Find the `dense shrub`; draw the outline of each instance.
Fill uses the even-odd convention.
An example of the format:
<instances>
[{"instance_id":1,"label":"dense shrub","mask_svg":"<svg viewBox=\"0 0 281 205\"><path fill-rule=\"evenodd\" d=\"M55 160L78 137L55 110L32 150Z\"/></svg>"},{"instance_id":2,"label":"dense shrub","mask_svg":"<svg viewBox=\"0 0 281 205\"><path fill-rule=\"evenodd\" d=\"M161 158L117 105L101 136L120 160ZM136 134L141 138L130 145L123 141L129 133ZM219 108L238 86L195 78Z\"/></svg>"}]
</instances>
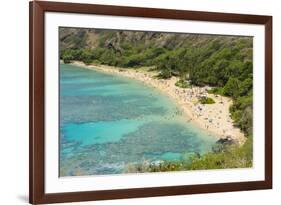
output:
<instances>
[{"instance_id":1,"label":"dense shrub","mask_svg":"<svg viewBox=\"0 0 281 205\"><path fill-rule=\"evenodd\" d=\"M190 86L190 84L185 80L179 79L181 80L179 80L174 84L177 86L181 88L189 88Z\"/></svg>"},{"instance_id":2,"label":"dense shrub","mask_svg":"<svg viewBox=\"0 0 281 205\"><path fill-rule=\"evenodd\" d=\"M252 161L253 146L252 145L252 136L249 136L246 142L241 146L235 144L226 146L219 152L211 152L201 155L196 153L186 158L180 160L174 161L164 161L158 164L151 163L147 163L139 164L135 165L130 171L133 169L136 172L161 172L172 171L195 170L214 169L237 168L245 168L253 166Z\"/></svg>"},{"instance_id":3,"label":"dense shrub","mask_svg":"<svg viewBox=\"0 0 281 205\"><path fill-rule=\"evenodd\" d=\"M202 104L214 104L215 102L212 98L208 97L204 97L200 98L199 102Z\"/></svg>"}]
</instances>

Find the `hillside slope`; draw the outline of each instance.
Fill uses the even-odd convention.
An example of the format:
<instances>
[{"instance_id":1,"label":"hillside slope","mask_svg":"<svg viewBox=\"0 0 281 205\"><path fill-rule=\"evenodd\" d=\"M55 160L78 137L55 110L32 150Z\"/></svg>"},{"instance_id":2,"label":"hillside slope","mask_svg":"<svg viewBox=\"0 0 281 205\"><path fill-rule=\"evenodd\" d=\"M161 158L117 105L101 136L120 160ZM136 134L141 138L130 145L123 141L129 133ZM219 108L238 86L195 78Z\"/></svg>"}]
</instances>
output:
<instances>
[{"instance_id":1,"label":"hillside slope","mask_svg":"<svg viewBox=\"0 0 281 205\"><path fill-rule=\"evenodd\" d=\"M94 63L129 68L145 66L150 66L159 71L158 78L169 78L174 75L180 78L179 86L185 86L186 80L192 85L200 86L207 85L216 87L209 92L232 97L234 100L234 104L231 108L232 117L236 123L247 135L251 135L252 131L252 77L253 79L252 59L253 37L191 34L149 32L130 31L104 30L80 28L60 28L60 58L66 63L76 60L89 64Z\"/></svg>"}]
</instances>

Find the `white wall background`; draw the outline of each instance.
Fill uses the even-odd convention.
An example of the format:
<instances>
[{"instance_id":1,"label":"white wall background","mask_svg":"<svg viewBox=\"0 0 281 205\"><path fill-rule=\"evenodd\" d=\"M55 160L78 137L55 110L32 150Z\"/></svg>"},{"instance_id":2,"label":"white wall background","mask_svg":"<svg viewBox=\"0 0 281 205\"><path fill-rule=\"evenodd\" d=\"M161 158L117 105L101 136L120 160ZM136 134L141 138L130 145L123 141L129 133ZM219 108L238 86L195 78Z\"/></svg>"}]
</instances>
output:
<instances>
[{"instance_id":1,"label":"white wall background","mask_svg":"<svg viewBox=\"0 0 281 205\"><path fill-rule=\"evenodd\" d=\"M0 21L1 25L0 38L0 57L1 62L0 87L0 118L1 122L0 129L0 160L1 164L0 173L0 205L10 205L27 204L28 197L28 0L1 1L0 10ZM281 80L278 79L281 74L281 61L280 57L281 53L281 7L278 0L166 0L71 0L74 2L79 2L103 4L152 7L178 9L241 13L273 15L273 43L273 62L274 110L273 114L274 156L274 190L239 192L212 194L165 197L120 200L95 202L73 203L72 204L120 205L141 204L159 204L163 205L174 204L190 204L194 205L198 204L233 205L248 203L249 204L280 204L281 186L281 165L280 161L281 155L281 133L278 129L279 122L278 115L281 114L281 100L279 88L281 85Z\"/></svg>"}]
</instances>

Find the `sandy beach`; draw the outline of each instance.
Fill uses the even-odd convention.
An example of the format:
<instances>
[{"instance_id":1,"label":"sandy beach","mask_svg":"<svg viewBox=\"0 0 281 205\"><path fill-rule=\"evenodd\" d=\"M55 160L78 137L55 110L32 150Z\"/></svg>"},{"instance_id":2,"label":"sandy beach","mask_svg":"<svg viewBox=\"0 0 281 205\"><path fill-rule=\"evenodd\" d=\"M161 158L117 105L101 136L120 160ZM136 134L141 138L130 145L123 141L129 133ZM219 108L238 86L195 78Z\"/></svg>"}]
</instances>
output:
<instances>
[{"instance_id":1,"label":"sandy beach","mask_svg":"<svg viewBox=\"0 0 281 205\"><path fill-rule=\"evenodd\" d=\"M111 73L140 81L147 85L151 86L159 90L164 93L176 102L182 110L187 122L193 123L212 134L218 138L224 138L229 137L234 140L241 145L246 141L245 135L241 132L239 128L234 127L233 122L230 116L229 107L231 106L232 102L231 98L221 96L207 93L208 87L203 87L181 88L174 85L178 81L178 77L173 77L169 79L159 79L152 77L157 74L156 72L146 71L142 69L127 69L103 65L85 65L84 63L77 61L72 63L86 68L91 69L97 70L102 72ZM203 104L199 103L199 97L203 95L211 98L216 102L213 104Z\"/></svg>"}]
</instances>

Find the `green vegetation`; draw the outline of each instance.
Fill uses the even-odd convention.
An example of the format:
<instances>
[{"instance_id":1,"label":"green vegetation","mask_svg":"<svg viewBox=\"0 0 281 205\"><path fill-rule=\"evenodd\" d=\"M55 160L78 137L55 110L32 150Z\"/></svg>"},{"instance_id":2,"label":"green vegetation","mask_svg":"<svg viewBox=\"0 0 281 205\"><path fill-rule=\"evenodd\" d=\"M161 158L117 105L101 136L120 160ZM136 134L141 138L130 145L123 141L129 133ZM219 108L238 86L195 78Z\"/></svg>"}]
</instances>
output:
<instances>
[{"instance_id":1,"label":"green vegetation","mask_svg":"<svg viewBox=\"0 0 281 205\"><path fill-rule=\"evenodd\" d=\"M193 170L215 169L236 168L246 168L252 166L252 136L249 136L248 140L243 145L239 147L239 146L235 144L229 145L220 145L223 147L218 151L210 152L201 156L200 154L194 154L191 156L181 160L170 162L172 161L165 161L158 164L149 164L145 163L138 165L134 166L130 166L128 172L134 171L137 172L163 172L170 171Z\"/></svg>"},{"instance_id":2,"label":"green vegetation","mask_svg":"<svg viewBox=\"0 0 281 205\"><path fill-rule=\"evenodd\" d=\"M204 97L200 98L199 102L202 104L214 104L215 102L212 98L208 97Z\"/></svg>"},{"instance_id":3,"label":"green vegetation","mask_svg":"<svg viewBox=\"0 0 281 205\"><path fill-rule=\"evenodd\" d=\"M213 169L234 168L240 168L251 167L252 165L252 137L249 137L248 139L243 146L239 147L238 145L230 145L225 147L222 151L218 152L211 152L206 154L202 156L198 156L193 157L191 162L188 167L189 170L204 169Z\"/></svg>"},{"instance_id":4,"label":"green vegetation","mask_svg":"<svg viewBox=\"0 0 281 205\"><path fill-rule=\"evenodd\" d=\"M214 87L216 88L213 88L207 91L209 94L215 94L220 95L224 95L223 88L218 87Z\"/></svg>"},{"instance_id":5,"label":"green vegetation","mask_svg":"<svg viewBox=\"0 0 281 205\"><path fill-rule=\"evenodd\" d=\"M185 80L180 79L180 80L175 83L175 85L181 88L190 88L191 87L189 83Z\"/></svg>"},{"instance_id":6,"label":"green vegetation","mask_svg":"<svg viewBox=\"0 0 281 205\"><path fill-rule=\"evenodd\" d=\"M253 107L253 74L252 53L253 41L252 37L214 36L210 35L180 34L170 34L147 32L112 31L89 29L73 29L61 28L60 33L60 57L65 63L69 63L74 60L82 61L86 64L95 63L103 64L125 68L136 68L144 66L154 67L158 73L157 78L167 79L173 76L177 76L180 80L175 85L179 87L186 88L193 85L198 86L204 86L206 85L214 87L207 92L215 94L227 96L233 98L233 104L230 109L231 116L235 123L245 134L249 138L244 146L240 148L234 146L226 149L227 151L219 153L210 153L193 159L191 165L187 169L193 169L203 167L211 167L215 168L230 167L234 167L242 164L250 166L252 158L249 155L251 148L252 125ZM210 98L203 98L200 103L209 104L215 102Z\"/></svg>"}]
</instances>

